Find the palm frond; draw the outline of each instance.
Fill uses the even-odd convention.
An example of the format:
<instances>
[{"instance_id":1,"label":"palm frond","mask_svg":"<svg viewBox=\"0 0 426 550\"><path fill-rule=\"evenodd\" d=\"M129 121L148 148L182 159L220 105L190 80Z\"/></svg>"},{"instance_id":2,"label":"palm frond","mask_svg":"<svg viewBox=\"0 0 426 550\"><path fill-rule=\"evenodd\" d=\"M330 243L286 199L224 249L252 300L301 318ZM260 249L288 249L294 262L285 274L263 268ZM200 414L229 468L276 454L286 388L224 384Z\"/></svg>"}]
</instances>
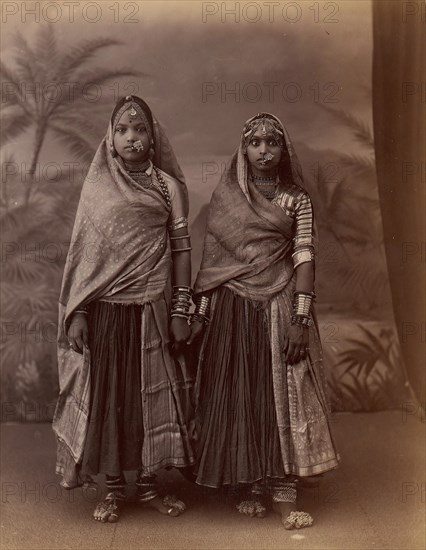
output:
<instances>
[{"instance_id":1,"label":"palm frond","mask_svg":"<svg viewBox=\"0 0 426 550\"><path fill-rule=\"evenodd\" d=\"M56 319L57 311L56 312L60 289L60 279L55 280L51 277L36 286L21 285L14 283L8 282L2 285L0 290L2 299L2 318L10 317L13 318L23 318L28 319L29 315L39 312L42 312L50 318Z\"/></svg>"},{"instance_id":2,"label":"palm frond","mask_svg":"<svg viewBox=\"0 0 426 550\"><path fill-rule=\"evenodd\" d=\"M43 196L49 195L52 200L51 206L44 216L46 225L49 229L50 236L53 237L52 242L57 243L60 248L63 252L60 264L64 263L66 257L67 249L65 243L69 242L73 227L80 194L80 188L76 185L68 184L65 182L56 186L46 185L49 189L43 193Z\"/></svg>"},{"instance_id":3,"label":"palm frond","mask_svg":"<svg viewBox=\"0 0 426 550\"><path fill-rule=\"evenodd\" d=\"M99 68L95 68L91 69L85 69L76 73L75 76L76 81L80 86L82 88L90 84L99 86L112 79L117 79L125 77L148 77L148 74L129 68L121 68L116 70Z\"/></svg>"},{"instance_id":4,"label":"palm frond","mask_svg":"<svg viewBox=\"0 0 426 550\"><path fill-rule=\"evenodd\" d=\"M8 238L13 236L15 240L19 240L19 236L18 232L25 224L24 219L25 221L25 208L22 204L9 212L0 217L0 230L4 240L6 241Z\"/></svg>"},{"instance_id":5,"label":"palm frond","mask_svg":"<svg viewBox=\"0 0 426 550\"><path fill-rule=\"evenodd\" d=\"M35 49L36 57L40 59L49 59L49 65L52 66L56 65L57 59L57 42L54 29L54 25L50 23L47 24L42 26L41 25L38 31L35 38Z\"/></svg>"},{"instance_id":6,"label":"palm frond","mask_svg":"<svg viewBox=\"0 0 426 550\"><path fill-rule=\"evenodd\" d=\"M112 46L123 44L120 41L109 38L95 38L97 39L88 40L80 46L74 48L62 57L59 70L55 73L55 80L59 82L75 81L75 71L85 63L91 59L97 54L99 50Z\"/></svg>"},{"instance_id":7,"label":"palm frond","mask_svg":"<svg viewBox=\"0 0 426 550\"><path fill-rule=\"evenodd\" d=\"M8 336L1 339L0 346L3 371L16 372L18 365L29 359L33 361L43 357L52 346L56 322L56 307L59 291L59 285L54 289L45 282L32 286L6 283L1 287L2 301L2 314L1 321L3 326L8 328Z\"/></svg>"},{"instance_id":8,"label":"palm frond","mask_svg":"<svg viewBox=\"0 0 426 550\"><path fill-rule=\"evenodd\" d=\"M125 77L130 77L138 75L144 75L144 73L136 72L130 69L119 69L115 70L94 68L93 70L84 70L75 74L75 80L72 93L72 98L70 99L69 94L62 94L57 101L51 103L49 110L50 114L57 112L62 108L62 111L69 108L71 102L76 109L80 109L84 105L88 106L92 111L95 104L101 103L106 104L111 102L108 96L108 90L102 90L99 94L99 87L103 86L106 82L119 79Z\"/></svg>"},{"instance_id":9,"label":"palm frond","mask_svg":"<svg viewBox=\"0 0 426 550\"><path fill-rule=\"evenodd\" d=\"M341 237L349 241L357 242L367 244L370 242L376 243L379 239L374 229L373 218L375 219L380 208L380 204L377 196L370 192L371 197L357 196L354 191L348 183L346 177L340 180L335 184L329 183L320 168L318 172L317 187L317 191L319 207L318 211L320 224L324 227L327 227ZM368 186L359 186L363 189Z\"/></svg>"},{"instance_id":10,"label":"palm frond","mask_svg":"<svg viewBox=\"0 0 426 550\"><path fill-rule=\"evenodd\" d=\"M23 93L19 76L0 61L0 76L3 82L2 90L6 90L5 84L9 84L13 91L12 98L10 87L7 91L7 94L2 93L2 104L9 105L18 105L26 112L29 117L33 118L34 114L34 110L28 103Z\"/></svg>"},{"instance_id":11,"label":"palm frond","mask_svg":"<svg viewBox=\"0 0 426 550\"><path fill-rule=\"evenodd\" d=\"M20 243L19 249L15 254L2 264L1 268L2 282L8 281L15 284L32 286L37 282L43 281L48 271L52 274L56 270L59 281L62 271L62 267L51 260L53 252L56 254L56 249L49 249L44 243L40 243L35 240L29 243Z\"/></svg>"},{"instance_id":12,"label":"palm frond","mask_svg":"<svg viewBox=\"0 0 426 550\"><path fill-rule=\"evenodd\" d=\"M335 218L339 217L339 213L342 208L348 200L348 191L344 179L337 182L333 188L329 191L326 204L327 212L328 216L331 216Z\"/></svg>"},{"instance_id":13,"label":"palm frond","mask_svg":"<svg viewBox=\"0 0 426 550\"><path fill-rule=\"evenodd\" d=\"M66 128L60 125L52 124L50 127L56 134L58 138L71 152L79 160L89 163L93 158L96 149L93 147L93 143L89 142L82 137L80 133L71 128Z\"/></svg>"},{"instance_id":14,"label":"palm frond","mask_svg":"<svg viewBox=\"0 0 426 550\"><path fill-rule=\"evenodd\" d=\"M374 352L377 354L390 370L399 370L397 365L394 364L391 360L391 355L390 353L392 345L392 340L383 336L385 336L382 332L377 336L373 331L363 326L362 324L358 323L358 326L361 331Z\"/></svg>"},{"instance_id":15,"label":"palm frond","mask_svg":"<svg viewBox=\"0 0 426 550\"><path fill-rule=\"evenodd\" d=\"M0 135L0 146L4 146L13 139L17 137L28 130L29 124L29 120L27 114L22 112L9 115L3 117L2 128Z\"/></svg>"},{"instance_id":16,"label":"palm frond","mask_svg":"<svg viewBox=\"0 0 426 550\"><path fill-rule=\"evenodd\" d=\"M316 187L320 197L321 201L326 204L329 202L329 198L335 187L343 185L345 179L341 179L335 183L335 186L333 187L331 182L327 173L323 166L319 164L316 174Z\"/></svg>"},{"instance_id":17,"label":"palm frond","mask_svg":"<svg viewBox=\"0 0 426 550\"><path fill-rule=\"evenodd\" d=\"M91 141L94 140L99 141L105 133L105 118L100 119L100 117L92 116L82 116L80 112L77 116L72 113L66 111L55 116L55 126L60 126L63 128L73 128L74 131L81 133L88 137Z\"/></svg>"},{"instance_id":18,"label":"palm frond","mask_svg":"<svg viewBox=\"0 0 426 550\"><path fill-rule=\"evenodd\" d=\"M37 76L37 71L39 64L37 57L33 48L29 46L28 42L21 32L17 31L14 36L14 45L18 55L15 56L15 62L20 69L19 74L21 79L28 84L41 81L39 73Z\"/></svg>"},{"instance_id":19,"label":"palm frond","mask_svg":"<svg viewBox=\"0 0 426 550\"><path fill-rule=\"evenodd\" d=\"M340 387L342 390L342 397L345 404L345 410L362 411L367 411L371 410L371 399L367 388L367 392L365 384L361 384L354 376L350 382L341 382Z\"/></svg>"},{"instance_id":20,"label":"palm frond","mask_svg":"<svg viewBox=\"0 0 426 550\"><path fill-rule=\"evenodd\" d=\"M338 222L339 226L338 235L344 241L363 246L377 245L379 241L376 236L371 217L371 211L366 208L363 208L359 201L354 200L349 201L342 202L336 210L330 207L330 214L334 222Z\"/></svg>"},{"instance_id":21,"label":"palm frond","mask_svg":"<svg viewBox=\"0 0 426 550\"><path fill-rule=\"evenodd\" d=\"M341 109L335 109L323 104L318 105L333 116L340 122L351 129L358 142L370 149L374 149L374 139L371 130L365 122L345 111Z\"/></svg>"},{"instance_id":22,"label":"palm frond","mask_svg":"<svg viewBox=\"0 0 426 550\"><path fill-rule=\"evenodd\" d=\"M354 265L343 265L337 266L334 270L338 273L341 286L351 297L353 303L365 304L366 307L371 308L377 307L377 305L383 303L387 293L388 289L384 282L387 281L387 272L380 266L365 262L361 259Z\"/></svg>"},{"instance_id":23,"label":"palm frond","mask_svg":"<svg viewBox=\"0 0 426 550\"><path fill-rule=\"evenodd\" d=\"M338 161L344 169L348 170L353 176L367 180L368 182L375 181L376 177L376 168L374 159L369 156L352 154L339 154Z\"/></svg>"},{"instance_id":24,"label":"palm frond","mask_svg":"<svg viewBox=\"0 0 426 550\"><path fill-rule=\"evenodd\" d=\"M87 101L86 97L80 96L76 96L70 103L60 103L55 109L54 116L55 114L55 119L60 116L72 117L82 119L86 118L97 119L102 123L104 130L105 130L109 116L113 107L113 101L108 97L103 95L94 103Z\"/></svg>"}]
</instances>

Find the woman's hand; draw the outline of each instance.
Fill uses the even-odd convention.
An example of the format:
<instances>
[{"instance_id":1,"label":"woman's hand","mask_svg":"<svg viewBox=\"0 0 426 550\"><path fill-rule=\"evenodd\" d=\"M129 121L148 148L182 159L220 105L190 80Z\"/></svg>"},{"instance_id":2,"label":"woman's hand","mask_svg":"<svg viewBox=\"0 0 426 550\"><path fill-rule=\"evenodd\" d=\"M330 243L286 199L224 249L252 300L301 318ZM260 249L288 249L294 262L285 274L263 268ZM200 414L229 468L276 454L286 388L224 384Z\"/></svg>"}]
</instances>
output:
<instances>
[{"instance_id":1,"label":"woman's hand","mask_svg":"<svg viewBox=\"0 0 426 550\"><path fill-rule=\"evenodd\" d=\"M187 341L190 336L191 332L190 328L188 324L187 320L181 317L172 317L170 326L170 330L174 344L177 345Z\"/></svg>"},{"instance_id":2,"label":"woman's hand","mask_svg":"<svg viewBox=\"0 0 426 550\"><path fill-rule=\"evenodd\" d=\"M308 327L301 326L297 325L290 325L288 332L288 345L286 353L286 359L287 363L291 365L297 363L301 360L306 358L308 354L309 350L309 332Z\"/></svg>"},{"instance_id":3,"label":"woman's hand","mask_svg":"<svg viewBox=\"0 0 426 550\"><path fill-rule=\"evenodd\" d=\"M204 327L204 323L201 322L197 320L193 320L190 327L191 332L191 336L187 342L188 345L193 343L192 342L196 339L197 339L199 335L203 332Z\"/></svg>"},{"instance_id":4,"label":"woman's hand","mask_svg":"<svg viewBox=\"0 0 426 550\"><path fill-rule=\"evenodd\" d=\"M88 325L86 315L81 313L75 313L72 317L70 325L67 334L70 346L73 350L78 353L83 354L83 350L84 346L88 347Z\"/></svg>"}]
</instances>

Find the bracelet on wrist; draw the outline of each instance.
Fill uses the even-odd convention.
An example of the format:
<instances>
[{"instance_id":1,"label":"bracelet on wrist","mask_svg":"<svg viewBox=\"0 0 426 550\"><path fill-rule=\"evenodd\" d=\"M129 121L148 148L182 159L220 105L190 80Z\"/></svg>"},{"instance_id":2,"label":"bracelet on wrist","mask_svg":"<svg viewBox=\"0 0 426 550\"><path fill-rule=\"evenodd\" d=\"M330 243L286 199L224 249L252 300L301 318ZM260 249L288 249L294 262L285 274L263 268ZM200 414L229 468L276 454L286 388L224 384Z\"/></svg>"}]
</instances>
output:
<instances>
[{"instance_id":1,"label":"bracelet on wrist","mask_svg":"<svg viewBox=\"0 0 426 550\"><path fill-rule=\"evenodd\" d=\"M187 286L174 286L173 291L171 303L171 316L178 316L188 318L189 316L189 310L191 306L192 300L192 288Z\"/></svg>"},{"instance_id":2,"label":"bracelet on wrist","mask_svg":"<svg viewBox=\"0 0 426 550\"><path fill-rule=\"evenodd\" d=\"M185 319L188 323L190 319L190 315L189 313L177 312L172 312L170 316L171 318L175 318L176 317Z\"/></svg>"},{"instance_id":3,"label":"bracelet on wrist","mask_svg":"<svg viewBox=\"0 0 426 550\"><path fill-rule=\"evenodd\" d=\"M291 324L294 325L305 327L309 327L313 325L313 321L310 317L303 315L301 315L293 314L291 318Z\"/></svg>"},{"instance_id":4,"label":"bracelet on wrist","mask_svg":"<svg viewBox=\"0 0 426 550\"><path fill-rule=\"evenodd\" d=\"M194 313L190 315L190 322L197 321L204 325L208 325L210 323L210 319L206 316L198 313Z\"/></svg>"}]
</instances>

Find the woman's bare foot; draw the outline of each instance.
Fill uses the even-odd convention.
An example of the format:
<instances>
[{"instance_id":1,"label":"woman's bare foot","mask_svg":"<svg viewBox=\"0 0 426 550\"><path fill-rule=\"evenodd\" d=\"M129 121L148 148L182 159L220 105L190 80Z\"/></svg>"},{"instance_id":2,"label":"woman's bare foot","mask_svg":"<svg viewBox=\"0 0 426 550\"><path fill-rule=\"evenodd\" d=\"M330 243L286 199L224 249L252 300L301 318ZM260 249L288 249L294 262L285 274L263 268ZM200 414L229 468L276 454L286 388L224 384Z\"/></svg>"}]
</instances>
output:
<instances>
[{"instance_id":1,"label":"woman's bare foot","mask_svg":"<svg viewBox=\"0 0 426 550\"><path fill-rule=\"evenodd\" d=\"M308 513L294 510L295 506L295 503L283 502L273 502L273 510L281 516L281 520L284 526L287 530L299 529L313 525L313 519Z\"/></svg>"},{"instance_id":2,"label":"woman's bare foot","mask_svg":"<svg viewBox=\"0 0 426 550\"><path fill-rule=\"evenodd\" d=\"M295 504L288 502L273 502L272 506L274 511L281 516L281 519L283 524L286 529L290 528L289 527L286 522L287 518L294 509L295 508Z\"/></svg>"},{"instance_id":3,"label":"woman's bare foot","mask_svg":"<svg viewBox=\"0 0 426 550\"><path fill-rule=\"evenodd\" d=\"M115 493L111 492L106 496L104 500L98 503L93 513L93 516L96 521L113 523L118 522L122 506L124 503L125 495Z\"/></svg>"},{"instance_id":4,"label":"woman's bare foot","mask_svg":"<svg viewBox=\"0 0 426 550\"><path fill-rule=\"evenodd\" d=\"M239 503L236 508L240 513L249 517L253 517L264 518L266 514L266 509L260 501L256 500L246 500Z\"/></svg>"},{"instance_id":5,"label":"woman's bare foot","mask_svg":"<svg viewBox=\"0 0 426 550\"><path fill-rule=\"evenodd\" d=\"M162 499L161 497L157 496L153 499L149 501L144 503L145 505L153 508L157 510L164 515L168 515L172 517L176 517L180 515L185 511L186 507L184 503L173 496L168 495Z\"/></svg>"}]
</instances>

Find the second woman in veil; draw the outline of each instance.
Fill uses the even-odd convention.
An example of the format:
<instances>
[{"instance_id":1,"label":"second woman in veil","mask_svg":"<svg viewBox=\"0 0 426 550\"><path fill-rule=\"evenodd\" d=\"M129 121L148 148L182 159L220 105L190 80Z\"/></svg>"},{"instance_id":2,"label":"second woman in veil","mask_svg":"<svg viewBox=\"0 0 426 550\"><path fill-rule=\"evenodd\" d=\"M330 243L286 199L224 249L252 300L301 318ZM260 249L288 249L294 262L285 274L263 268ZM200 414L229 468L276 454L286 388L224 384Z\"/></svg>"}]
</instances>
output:
<instances>
[{"instance_id":1,"label":"second woman in veil","mask_svg":"<svg viewBox=\"0 0 426 550\"><path fill-rule=\"evenodd\" d=\"M204 329L197 383L198 418L199 426L196 479L197 484L217 488L227 486L243 489L238 510L245 515L263 517L270 501L287 529L309 526L313 521L309 514L297 510L297 483L300 478L318 475L336 467L339 459L331 436L322 353L314 307L314 272L315 246L312 204L304 187L299 164L286 130L276 117L267 113L261 113L245 122L240 144L213 195L209 208L202 264L195 284L196 308L192 321L192 340Z\"/></svg>"}]
</instances>

